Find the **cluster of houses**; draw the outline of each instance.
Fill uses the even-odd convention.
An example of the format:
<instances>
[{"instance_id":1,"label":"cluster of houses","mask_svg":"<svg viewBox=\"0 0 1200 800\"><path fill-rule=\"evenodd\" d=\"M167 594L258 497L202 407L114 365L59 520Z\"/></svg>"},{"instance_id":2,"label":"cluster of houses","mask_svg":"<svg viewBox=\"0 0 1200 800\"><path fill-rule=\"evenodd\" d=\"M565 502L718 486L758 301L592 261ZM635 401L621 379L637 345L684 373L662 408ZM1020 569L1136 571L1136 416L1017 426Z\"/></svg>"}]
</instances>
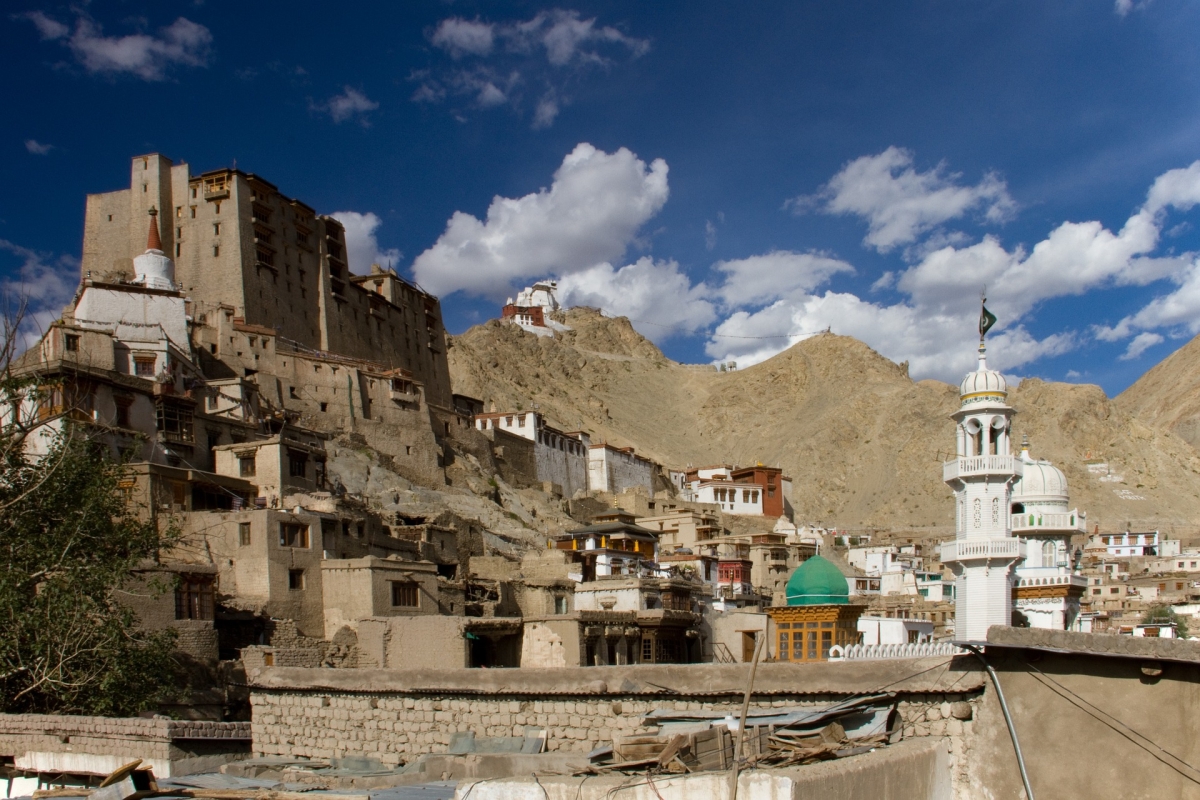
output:
<instances>
[{"instance_id":1,"label":"cluster of houses","mask_svg":"<svg viewBox=\"0 0 1200 800\"><path fill-rule=\"evenodd\" d=\"M1002 595L975 606L1015 624L1057 629L1149 631L1135 620L1147 602L1173 604L1182 614L1200 611L1200 553L1140 532L1095 537L1080 551L1070 544L1086 532L1086 516L1068 506L1066 478L1028 450L1009 457L1003 386L983 365L964 382L958 458L944 467L958 505L958 539L938 549L915 541L881 544L793 524L792 481L778 466L720 464L669 470L634 451L554 426L539 410L484 410L484 402L451 392L439 301L389 270L349 274L342 227L254 175L226 169L197 175L155 154L132 160L130 189L88 197L82 280L72 303L13 368L36 384L10 417L30 427L29 448L44 453L67 425L81 427L129 465L119 487L139 514L180 526L181 542L136 577L127 597L147 626L176 628L182 652L217 672L221 661L253 666L538 667L749 660L756 635L767 634L766 659L821 661L852 644L915 644L963 635L958 621L978 563L1008 565ZM427 514L347 493L330 467L329 441L340 437L375 447L403 477L436 486L457 450L480 454L505 482L566 500L590 498L598 511L522 556L486 551L484 525L450 512ZM539 335L555 331L555 285L544 281L525 290L502 311L507 320ZM190 714L226 716L225 701L193 702ZM136 588L166 574L175 591L159 596ZM981 396L997 414L983 429L973 419ZM1004 478L1004 497L972 493L994 491L996 475Z\"/></svg>"}]
</instances>

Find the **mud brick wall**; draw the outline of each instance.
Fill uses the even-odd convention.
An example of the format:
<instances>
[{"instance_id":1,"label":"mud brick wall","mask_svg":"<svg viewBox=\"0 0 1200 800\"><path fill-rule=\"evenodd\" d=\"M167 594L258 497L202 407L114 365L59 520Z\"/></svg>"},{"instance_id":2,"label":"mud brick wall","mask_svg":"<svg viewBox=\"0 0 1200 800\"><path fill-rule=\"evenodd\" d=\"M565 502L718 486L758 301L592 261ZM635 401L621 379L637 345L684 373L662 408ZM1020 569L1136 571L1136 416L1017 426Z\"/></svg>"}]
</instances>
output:
<instances>
[{"instance_id":1,"label":"mud brick wall","mask_svg":"<svg viewBox=\"0 0 1200 800\"><path fill-rule=\"evenodd\" d=\"M534 670L264 670L252 677L253 747L255 755L319 758L358 756L375 758L386 764L404 763L423 753L445 752L454 733L473 731L477 737L521 736L528 726L548 729L548 749L584 753L618 735L644 732L643 716L657 709L738 715L747 672L746 665L690 665ZM806 665L769 664L760 667L752 708L759 709L801 706L821 708L853 696L874 692L877 686L894 684L905 736L965 736L983 691L978 672L928 668L939 660L922 660Z\"/></svg>"}]
</instances>

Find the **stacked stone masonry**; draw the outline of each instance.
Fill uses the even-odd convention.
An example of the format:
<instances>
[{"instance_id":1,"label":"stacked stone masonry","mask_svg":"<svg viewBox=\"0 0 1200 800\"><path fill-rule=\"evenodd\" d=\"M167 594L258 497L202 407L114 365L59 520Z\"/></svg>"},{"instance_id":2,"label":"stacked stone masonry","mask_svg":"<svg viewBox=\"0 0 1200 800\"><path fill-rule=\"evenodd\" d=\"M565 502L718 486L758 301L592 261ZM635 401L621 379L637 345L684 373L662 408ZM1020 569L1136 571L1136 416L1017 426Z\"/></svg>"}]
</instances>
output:
<instances>
[{"instance_id":1,"label":"stacked stone masonry","mask_svg":"<svg viewBox=\"0 0 1200 800\"><path fill-rule=\"evenodd\" d=\"M181 721L164 718L114 718L86 716L24 714L15 715L0 714L0 756L18 757L27 752L67 752L140 758L169 759L178 757L180 753L177 743L203 741L245 741L251 738L251 724L246 722Z\"/></svg>"},{"instance_id":2,"label":"stacked stone masonry","mask_svg":"<svg viewBox=\"0 0 1200 800\"><path fill-rule=\"evenodd\" d=\"M254 755L321 759L352 756L371 757L389 765L404 763L424 753L445 752L455 733L473 731L478 738L523 736L527 727L547 728L547 749L585 753L612 740L613 736L649 732L642 722L643 715L658 709L738 715L741 701L735 698L718 701L686 700L659 700L614 696L586 696L543 700L532 697L490 698L455 696L413 697L366 695L312 695L288 693L253 696ZM913 694L897 704L905 737L964 736L970 732L975 699L974 694ZM836 696L798 695L751 703L751 709L797 707L823 708L846 698Z\"/></svg>"},{"instance_id":3,"label":"stacked stone masonry","mask_svg":"<svg viewBox=\"0 0 1200 800\"><path fill-rule=\"evenodd\" d=\"M445 752L454 734L471 731L478 737L524 736L527 727L546 728L549 750L585 753L617 735L647 732L643 716L659 708L737 716L742 700L734 685L745 680L745 667L720 669L731 679L715 683L685 674L685 681L668 682L644 668L626 671L646 683L639 686L620 681L611 692L604 680L580 681L572 693L569 681L552 686L548 676L525 675L510 681L490 682L480 671L445 671L450 677L438 691L419 678L377 682L363 676L360 688L345 681L314 681L306 687L301 672L318 676L331 671L289 670L289 679L270 681L271 669L252 681L254 755L316 758L356 756L374 758L386 764L400 764L426 753ZM983 688L976 672L966 672L897 688L898 710L905 737L967 737ZM823 681L825 675L808 671L815 680L805 681L805 667L794 670L795 680L772 680L755 697L751 708L824 707L888 683L878 676L879 663L871 673L864 671L857 690L845 691L846 680ZM914 675L922 662L904 661L887 665L894 675ZM453 674L473 672L481 678L477 685L459 684ZM856 664L837 665L853 681ZM408 671L368 671L402 676ZM670 690L652 688L659 682ZM559 673L589 670L554 670Z\"/></svg>"}]
</instances>

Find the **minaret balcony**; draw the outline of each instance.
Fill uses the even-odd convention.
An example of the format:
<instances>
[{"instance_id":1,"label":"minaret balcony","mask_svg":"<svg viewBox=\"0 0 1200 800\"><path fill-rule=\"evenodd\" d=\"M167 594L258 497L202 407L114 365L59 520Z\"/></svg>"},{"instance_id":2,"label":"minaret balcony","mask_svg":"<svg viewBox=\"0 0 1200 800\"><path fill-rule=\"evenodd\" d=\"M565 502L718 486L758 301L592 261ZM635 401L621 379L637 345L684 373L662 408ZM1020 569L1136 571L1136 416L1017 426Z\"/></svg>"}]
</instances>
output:
<instances>
[{"instance_id":1,"label":"minaret balcony","mask_svg":"<svg viewBox=\"0 0 1200 800\"><path fill-rule=\"evenodd\" d=\"M993 476L1004 477L1019 476L1023 474L1023 463L1019 457L1008 455L985 455L977 456L961 457L945 462L943 466L943 479L947 482L968 478Z\"/></svg>"},{"instance_id":2,"label":"minaret balcony","mask_svg":"<svg viewBox=\"0 0 1200 800\"><path fill-rule=\"evenodd\" d=\"M1065 586L1083 588L1087 587L1087 578L1081 575L1068 573L1055 575L1043 575L1019 576L1016 584L1017 588L1028 588L1052 586Z\"/></svg>"},{"instance_id":3,"label":"minaret balcony","mask_svg":"<svg viewBox=\"0 0 1200 800\"><path fill-rule=\"evenodd\" d=\"M1020 513L1011 515L1011 529L1014 535L1031 535L1041 533L1049 533L1059 531L1078 533L1086 532L1087 526L1086 516L1076 513Z\"/></svg>"},{"instance_id":4,"label":"minaret balcony","mask_svg":"<svg viewBox=\"0 0 1200 800\"><path fill-rule=\"evenodd\" d=\"M943 543L940 547L940 558L943 563L979 560L1015 560L1021 558L1020 540L1014 537L998 537L994 538L962 539Z\"/></svg>"}]
</instances>

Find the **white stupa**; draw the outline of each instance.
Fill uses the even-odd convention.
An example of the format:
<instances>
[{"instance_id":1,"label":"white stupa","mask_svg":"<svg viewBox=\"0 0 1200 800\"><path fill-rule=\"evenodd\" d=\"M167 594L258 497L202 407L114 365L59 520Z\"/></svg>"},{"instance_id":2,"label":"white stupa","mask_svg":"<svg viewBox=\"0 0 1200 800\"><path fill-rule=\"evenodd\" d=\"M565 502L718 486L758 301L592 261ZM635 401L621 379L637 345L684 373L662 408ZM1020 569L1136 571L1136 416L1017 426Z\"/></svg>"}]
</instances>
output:
<instances>
[{"instance_id":1,"label":"white stupa","mask_svg":"<svg viewBox=\"0 0 1200 800\"><path fill-rule=\"evenodd\" d=\"M145 252L133 259L135 275L132 283L154 289L169 291L176 291L174 261L163 252L157 220L157 210L152 207L149 211L150 221L147 248Z\"/></svg>"}]
</instances>

